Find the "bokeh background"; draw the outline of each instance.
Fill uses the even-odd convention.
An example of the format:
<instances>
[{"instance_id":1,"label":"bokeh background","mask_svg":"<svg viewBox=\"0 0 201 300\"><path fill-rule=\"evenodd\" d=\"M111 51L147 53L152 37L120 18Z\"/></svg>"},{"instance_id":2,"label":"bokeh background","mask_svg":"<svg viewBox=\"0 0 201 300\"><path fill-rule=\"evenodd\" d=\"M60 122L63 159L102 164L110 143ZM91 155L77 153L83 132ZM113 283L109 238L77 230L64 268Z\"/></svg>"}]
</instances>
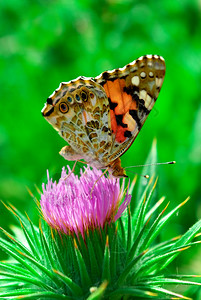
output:
<instances>
[{"instance_id":1,"label":"bokeh background","mask_svg":"<svg viewBox=\"0 0 201 300\"><path fill-rule=\"evenodd\" d=\"M46 170L56 177L60 174L62 166L67 163L58 153L65 143L55 130L42 118L41 111L47 98L59 85L60 81L68 81L81 75L88 76L95 76L106 70L121 67L139 57L146 54L159 54L165 58L167 69L165 80L159 97L153 110L133 145L122 158L122 166L142 164L145 160L155 136L157 140L158 162L176 160L176 165L157 167L159 177L158 192L159 196L166 195L172 208L190 195L192 199L163 233L169 238L182 233L201 217L201 100L201 1L195 0L154 1L148 0L94 0L39 0L33 1L21 0L0 1L0 111L0 199L13 204L22 211L27 211L30 217L36 222L39 214L33 200L27 191L27 186L39 200L39 197L36 187L41 188L41 184L46 181ZM178 265L187 272L201 274L200 249L198 247L183 256ZM13 219L1 204L0 226L7 228L13 223ZM135 176L131 172L129 177ZM76 168L80 168L79 163Z\"/></svg>"}]
</instances>

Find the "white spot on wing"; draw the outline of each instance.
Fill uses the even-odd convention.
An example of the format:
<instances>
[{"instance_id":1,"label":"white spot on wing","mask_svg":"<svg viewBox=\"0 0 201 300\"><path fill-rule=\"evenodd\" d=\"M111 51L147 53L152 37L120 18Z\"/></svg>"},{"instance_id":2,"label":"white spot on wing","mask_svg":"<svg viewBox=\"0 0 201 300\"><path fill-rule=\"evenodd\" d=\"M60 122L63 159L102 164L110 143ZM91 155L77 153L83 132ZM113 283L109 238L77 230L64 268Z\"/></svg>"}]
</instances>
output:
<instances>
[{"instance_id":1,"label":"white spot on wing","mask_svg":"<svg viewBox=\"0 0 201 300\"><path fill-rule=\"evenodd\" d=\"M128 111L124 116L123 118L123 122L124 124L128 124L128 130L132 132L137 128L137 126L136 122L132 117Z\"/></svg>"},{"instance_id":2,"label":"white spot on wing","mask_svg":"<svg viewBox=\"0 0 201 300\"><path fill-rule=\"evenodd\" d=\"M125 67L119 68L120 71L122 71L126 70L127 66L123 66Z\"/></svg>"},{"instance_id":3,"label":"white spot on wing","mask_svg":"<svg viewBox=\"0 0 201 300\"><path fill-rule=\"evenodd\" d=\"M99 79L102 77L102 73L94 78Z\"/></svg>"},{"instance_id":4,"label":"white spot on wing","mask_svg":"<svg viewBox=\"0 0 201 300\"><path fill-rule=\"evenodd\" d=\"M148 108L150 111L152 109L155 103L155 101L151 101L150 106Z\"/></svg>"},{"instance_id":5,"label":"white spot on wing","mask_svg":"<svg viewBox=\"0 0 201 300\"><path fill-rule=\"evenodd\" d=\"M94 94L94 98L91 98L92 107L93 106L95 106L96 102L96 96Z\"/></svg>"},{"instance_id":6,"label":"white spot on wing","mask_svg":"<svg viewBox=\"0 0 201 300\"><path fill-rule=\"evenodd\" d=\"M47 103L45 103L43 109L42 108L41 112L42 114L45 110L47 106Z\"/></svg>"},{"instance_id":7,"label":"white spot on wing","mask_svg":"<svg viewBox=\"0 0 201 300\"><path fill-rule=\"evenodd\" d=\"M132 77L131 81L133 85L138 86L140 81L139 78L139 76L136 76Z\"/></svg>"},{"instance_id":8,"label":"white spot on wing","mask_svg":"<svg viewBox=\"0 0 201 300\"><path fill-rule=\"evenodd\" d=\"M146 73L145 72L141 72L140 75L143 80L146 76Z\"/></svg>"},{"instance_id":9,"label":"white spot on wing","mask_svg":"<svg viewBox=\"0 0 201 300\"><path fill-rule=\"evenodd\" d=\"M147 93L146 90L141 90L139 94L139 98L144 100L146 102Z\"/></svg>"},{"instance_id":10,"label":"white spot on wing","mask_svg":"<svg viewBox=\"0 0 201 300\"><path fill-rule=\"evenodd\" d=\"M155 69L158 70L165 70L165 67L163 63L159 61L156 61L154 64Z\"/></svg>"},{"instance_id":11,"label":"white spot on wing","mask_svg":"<svg viewBox=\"0 0 201 300\"><path fill-rule=\"evenodd\" d=\"M149 87L152 92L153 87L155 84L155 82L153 81L149 81L151 82L148 82Z\"/></svg>"},{"instance_id":12,"label":"white spot on wing","mask_svg":"<svg viewBox=\"0 0 201 300\"><path fill-rule=\"evenodd\" d=\"M151 96L148 94L147 94L145 102L145 107L148 108L152 100Z\"/></svg>"},{"instance_id":13,"label":"white spot on wing","mask_svg":"<svg viewBox=\"0 0 201 300\"><path fill-rule=\"evenodd\" d=\"M130 65L134 65L136 62L136 60L134 60L134 61L130 63Z\"/></svg>"},{"instance_id":14,"label":"white spot on wing","mask_svg":"<svg viewBox=\"0 0 201 300\"><path fill-rule=\"evenodd\" d=\"M138 67L136 66L132 66L131 64L131 67L130 72L134 72L138 70Z\"/></svg>"},{"instance_id":15,"label":"white spot on wing","mask_svg":"<svg viewBox=\"0 0 201 300\"><path fill-rule=\"evenodd\" d=\"M106 72L110 74L114 73L115 69L111 70L109 70Z\"/></svg>"},{"instance_id":16,"label":"white spot on wing","mask_svg":"<svg viewBox=\"0 0 201 300\"><path fill-rule=\"evenodd\" d=\"M160 78L156 77L156 85L157 87L161 87L162 86L162 82L163 82L162 78Z\"/></svg>"},{"instance_id":17,"label":"white spot on wing","mask_svg":"<svg viewBox=\"0 0 201 300\"><path fill-rule=\"evenodd\" d=\"M153 62L151 61L149 61L147 65L148 65L149 68L152 68L153 66Z\"/></svg>"}]
</instances>

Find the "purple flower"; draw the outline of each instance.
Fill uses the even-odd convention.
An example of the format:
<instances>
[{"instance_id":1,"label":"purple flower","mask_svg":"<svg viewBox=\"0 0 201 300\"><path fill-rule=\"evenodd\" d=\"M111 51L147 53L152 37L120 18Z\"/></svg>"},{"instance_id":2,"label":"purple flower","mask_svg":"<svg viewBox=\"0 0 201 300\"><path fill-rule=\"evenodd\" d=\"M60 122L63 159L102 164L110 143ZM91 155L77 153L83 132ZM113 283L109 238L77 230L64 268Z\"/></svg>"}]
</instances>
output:
<instances>
[{"instance_id":1,"label":"purple flower","mask_svg":"<svg viewBox=\"0 0 201 300\"><path fill-rule=\"evenodd\" d=\"M67 234L74 234L79 235L80 232L84 238L84 232L99 227L104 228L105 224L108 223L115 222L122 214L131 200L131 195L126 194L123 202L122 200L125 193L124 188L124 180L121 188L120 186L119 179L113 178L107 178L103 176L101 171L94 168L92 171L88 166L85 170L80 172L80 178L72 172L68 166L68 176L65 168L62 169L61 177L58 183L49 178L49 174L47 170L48 183L42 186L43 191L40 202L43 215L48 224L57 230Z\"/></svg>"}]
</instances>

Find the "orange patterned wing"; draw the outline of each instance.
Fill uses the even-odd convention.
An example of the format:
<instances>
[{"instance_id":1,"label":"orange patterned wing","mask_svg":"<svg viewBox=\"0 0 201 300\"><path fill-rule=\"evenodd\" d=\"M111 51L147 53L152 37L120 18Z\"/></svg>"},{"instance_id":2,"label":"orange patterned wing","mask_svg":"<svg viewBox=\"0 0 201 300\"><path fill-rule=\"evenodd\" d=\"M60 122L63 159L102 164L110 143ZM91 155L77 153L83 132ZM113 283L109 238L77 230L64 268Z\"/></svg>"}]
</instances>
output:
<instances>
[{"instance_id":1,"label":"orange patterned wing","mask_svg":"<svg viewBox=\"0 0 201 300\"><path fill-rule=\"evenodd\" d=\"M113 144L109 155L108 160L112 162L124 153L131 145L137 136L148 116L151 111L161 89L165 74L165 63L163 57L156 55L148 55L143 56L122 68L110 71L107 71L94 78L96 82L103 86L109 100L112 132L113 134Z\"/></svg>"}]
</instances>

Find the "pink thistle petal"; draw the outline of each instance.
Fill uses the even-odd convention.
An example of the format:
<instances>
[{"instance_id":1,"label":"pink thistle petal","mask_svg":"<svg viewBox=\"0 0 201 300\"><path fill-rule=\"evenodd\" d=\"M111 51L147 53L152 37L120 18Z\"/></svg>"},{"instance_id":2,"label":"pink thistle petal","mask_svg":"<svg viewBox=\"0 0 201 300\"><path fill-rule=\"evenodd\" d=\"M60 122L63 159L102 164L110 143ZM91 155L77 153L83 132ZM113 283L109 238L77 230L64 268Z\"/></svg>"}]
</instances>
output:
<instances>
[{"instance_id":1,"label":"pink thistle petal","mask_svg":"<svg viewBox=\"0 0 201 300\"><path fill-rule=\"evenodd\" d=\"M101 171L94 168L92 171L88 166L85 170L80 172L80 178L72 172L68 165L68 175L65 168L62 168L61 177L57 183L50 178L47 171L47 185L43 184L42 187L43 192L41 196L41 208L44 218L51 227L66 234L71 234L75 233L77 235L81 234L84 238L84 233L90 229L92 230L98 227L104 228L105 224L108 223L115 222L123 214L131 199L131 195L127 192L124 200L122 201L124 192L124 181L121 189L120 186L119 179L113 178L107 178L103 176Z\"/></svg>"}]
</instances>

